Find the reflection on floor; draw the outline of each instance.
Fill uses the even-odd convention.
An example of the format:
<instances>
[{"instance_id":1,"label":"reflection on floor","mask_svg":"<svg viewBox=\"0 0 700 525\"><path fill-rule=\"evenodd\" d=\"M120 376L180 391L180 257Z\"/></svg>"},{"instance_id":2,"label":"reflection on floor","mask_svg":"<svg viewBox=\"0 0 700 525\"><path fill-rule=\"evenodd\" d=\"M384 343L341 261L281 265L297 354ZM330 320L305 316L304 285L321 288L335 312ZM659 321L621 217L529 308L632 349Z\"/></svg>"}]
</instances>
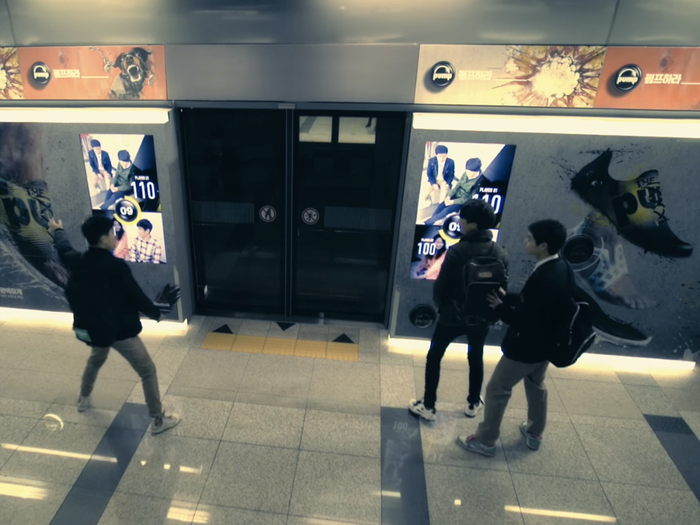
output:
<instances>
[{"instance_id":1,"label":"reflection on floor","mask_svg":"<svg viewBox=\"0 0 700 525\"><path fill-rule=\"evenodd\" d=\"M560 524L615 523L636 525L695 524L700 511L700 370L619 372L607 366L551 369L548 381L550 408L545 442L537 454L527 450L517 427L527 414L523 387L515 388L494 459L468 454L453 442L458 434L471 433L479 422L463 416L468 364L462 348L448 350L441 375L437 422L426 424L409 416L406 402L422 392L426 344L419 348L389 345L385 331L368 325L293 325L195 316L186 332L178 336L146 331L143 336L157 366L161 392L167 410L180 412L184 422L168 433L154 437L146 432L147 417L138 378L121 357L112 354L100 373L90 410L79 415L75 408L77 389L87 350L64 325L0 322L0 523L14 525L98 523L102 525L214 524L317 525L370 524ZM356 349L354 361L329 358L330 343ZM495 366L495 357L486 359L486 380Z\"/></svg>"}]
</instances>

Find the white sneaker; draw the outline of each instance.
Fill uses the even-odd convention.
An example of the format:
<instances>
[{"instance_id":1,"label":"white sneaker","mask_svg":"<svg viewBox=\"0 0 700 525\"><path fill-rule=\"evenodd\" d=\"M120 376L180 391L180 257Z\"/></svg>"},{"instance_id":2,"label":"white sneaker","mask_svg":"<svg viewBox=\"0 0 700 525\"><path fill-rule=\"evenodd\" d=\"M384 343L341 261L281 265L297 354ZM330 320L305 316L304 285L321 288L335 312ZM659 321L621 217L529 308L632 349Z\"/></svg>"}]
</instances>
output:
<instances>
[{"instance_id":1,"label":"white sneaker","mask_svg":"<svg viewBox=\"0 0 700 525\"><path fill-rule=\"evenodd\" d=\"M474 418L483 408L484 404L483 398L479 398L481 399L475 404L469 403L466 407L464 412L466 416L470 418Z\"/></svg>"},{"instance_id":2,"label":"white sneaker","mask_svg":"<svg viewBox=\"0 0 700 525\"><path fill-rule=\"evenodd\" d=\"M178 425L182 421L179 415L174 413L174 414L168 416L164 415L159 418L153 418L151 425L151 433L155 435L166 431Z\"/></svg>"},{"instance_id":3,"label":"white sneaker","mask_svg":"<svg viewBox=\"0 0 700 525\"><path fill-rule=\"evenodd\" d=\"M435 421L436 417L436 409L434 408L430 409L425 406L422 400L418 400L412 399L410 403L408 408L410 412L428 421Z\"/></svg>"},{"instance_id":4,"label":"white sneaker","mask_svg":"<svg viewBox=\"0 0 700 525\"><path fill-rule=\"evenodd\" d=\"M89 396L85 397L79 395L77 406L77 411L80 413L85 412L90 407Z\"/></svg>"}]
</instances>

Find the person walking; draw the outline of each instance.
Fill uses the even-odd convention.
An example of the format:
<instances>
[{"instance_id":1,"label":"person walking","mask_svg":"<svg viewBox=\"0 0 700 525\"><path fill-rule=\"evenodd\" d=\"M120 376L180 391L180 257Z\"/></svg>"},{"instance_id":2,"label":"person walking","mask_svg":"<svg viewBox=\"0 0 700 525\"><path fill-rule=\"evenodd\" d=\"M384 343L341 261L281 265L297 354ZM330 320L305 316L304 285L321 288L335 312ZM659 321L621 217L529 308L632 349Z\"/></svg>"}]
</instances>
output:
<instances>
[{"instance_id":1,"label":"person walking","mask_svg":"<svg viewBox=\"0 0 700 525\"><path fill-rule=\"evenodd\" d=\"M49 231L52 235L61 260L70 272L65 293L74 316L74 329L77 338L89 345L92 350L83 374L77 406L78 412L85 412L89 407L91 394L99 371L107 359L111 346L125 358L140 377L149 414L152 419L150 427L153 434L158 434L179 425L180 418L178 414L165 415L161 404L156 367L139 335L142 329L139 313L143 313L154 320L162 320L162 313L143 292L133 277L127 263L113 256L113 252L118 243L111 218L104 216L92 216L82 224L82 232L89 245L88 252L80 253L72 248L64 232L62 221L53 219L49 220Z\"/></svg>"},{"instance_id":2,"label":"person walking","mask_svg":"<svg viewBox=\"0 0 700 525\"><path fill-rule=\"evenodd\" d=\"M495 212L492 206L485 201L473 199L468 201L461 207L459 224L462 236L459 242L448 250L434 286L434 301L438 308L439 318L426 359L424 396L418 400L411 400L408 408L414 414L428 421L434 421L436 417L436 403L441 361L450 343L460 336L465 335L468 341L469 384L465 416L474 418L484 405L480 395L483 381L483 351L485 342L491 323L486 318L465 316L466 294L464 278L466 265L477 257L486 256L494 258L503 265L504 276L507 270L508 259L506 250L492 240L493 236L490 230L495 224Z\"/></svg>"},{"instance_id":3,"label":"person walking","mask_svg":"<svg viewBox=\"0 0 700 525\"><path fill-rule=\"evenodd\" d=\"M556 344L555 338L561 331L561 323L566 322L562 313L573 295L573 274L567 263L559 259L558 254L566 239L566 229L559 221L548 219L535 222L529 226L525 244L526 252L537 260L535 269L526 282L519 296L508 296L504 302L499 294L493 293L489 296L489 303L500 319L509 325L502 344L503 355L496 367L486 389L484 418L474 435L457 437L457 444L468 451L491 457L495 455L502 420L514 386L523 379L528 406L528 422L524 422L519 426L529 449L538 450L541 444L547 416L547 391L544 384L549 358Z\"/></svg>"}]
</instances>

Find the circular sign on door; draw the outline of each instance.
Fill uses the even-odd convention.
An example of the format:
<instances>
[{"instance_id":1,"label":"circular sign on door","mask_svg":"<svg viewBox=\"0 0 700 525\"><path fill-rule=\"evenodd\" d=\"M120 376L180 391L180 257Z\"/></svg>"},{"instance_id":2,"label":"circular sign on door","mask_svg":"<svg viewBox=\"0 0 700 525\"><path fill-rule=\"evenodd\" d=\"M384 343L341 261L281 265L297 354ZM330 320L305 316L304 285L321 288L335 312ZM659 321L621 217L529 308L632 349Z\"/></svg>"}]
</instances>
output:
<instances>
[{"instance_id":1,"label":"circular sign on door","mask_svg":"<svg viewBox=\"0 0 700 525\"><path fill-rule=\"evenodd\" d=\"M276 218L276 212L275 208L269 205L265 205L260 209L259 216L263 221L268 223L273 222Z\"/></svg>"},{"instance_id":2,"label":"circular sign on door","mask_svg":"<svg viewBox=\"0 0 700 525\"><path fill-rule=\"evenodd\" d=\"M313 225L318 222L320 217L319 213L316 209L312 208L306 208L302 213L302 220L305 224L309 225Z\"/></svg>"}]
</instances>

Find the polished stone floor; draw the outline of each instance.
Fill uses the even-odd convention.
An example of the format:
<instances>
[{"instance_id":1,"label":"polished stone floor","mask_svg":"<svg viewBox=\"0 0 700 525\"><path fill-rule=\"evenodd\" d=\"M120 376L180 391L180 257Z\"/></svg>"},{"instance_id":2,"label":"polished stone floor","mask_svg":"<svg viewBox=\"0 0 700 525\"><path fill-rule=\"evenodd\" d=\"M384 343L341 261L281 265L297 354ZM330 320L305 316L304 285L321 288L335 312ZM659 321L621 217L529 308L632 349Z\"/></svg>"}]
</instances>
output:
<instances>
[{"instance_id":1,"label":"polished stone floor","mask_svg":"<svg viewBox=\"0 0 700 525\"><path fill-rule=\"evenodd\" d=\"M443 363L436 423L417 422L406 410L407 401L422 392L426 344L390 344L385 330L365 325L294 325L196 316L182 334L166 334L149 326L143 335L156 364L165 408L182 414L182 425L157 437L146 432L145 406L137 376L114 351L98 377L90 411L79 415L74 406L87 347L75 340L65 323L0 321L0 523L4 525L70 525L249 524L259 525L424 524L532 525L606 523L629 525L698 524L700 509L700 371L616 370L611 364L579 364L567 370L549 370L550 419L542 449L533 454L523 444L517 425L527 416L523 386L517 386L504 421L496 458L486 458L467 453L455 445L455 436L473 431L479 421L463 417L467 364L463 347L451 348ZM318 354L319 343L353 345L352 359ZM234 345L238 341L297 339L295 344L259 343L252 351ZM236 338L206 337L225 325ZM315 341L314 352L294 352L306 341ZM497 360L496 354L486 357L487 380Z\"/></svg>"}]
</instances>

